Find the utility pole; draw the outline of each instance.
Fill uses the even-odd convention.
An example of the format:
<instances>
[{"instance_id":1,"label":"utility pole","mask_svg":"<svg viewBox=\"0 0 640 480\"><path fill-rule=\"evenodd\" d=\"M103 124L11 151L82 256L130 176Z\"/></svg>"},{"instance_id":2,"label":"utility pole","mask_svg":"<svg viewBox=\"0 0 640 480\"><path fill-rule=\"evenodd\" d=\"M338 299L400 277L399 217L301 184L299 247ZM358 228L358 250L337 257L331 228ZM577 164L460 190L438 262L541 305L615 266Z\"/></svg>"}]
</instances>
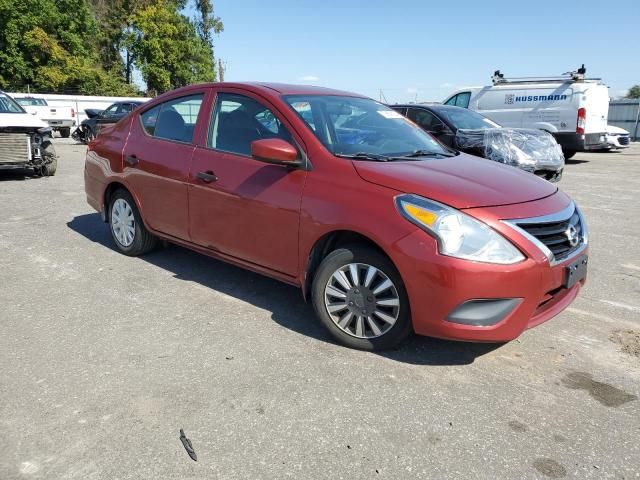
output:
<instances>
[{"instance_id":1,"label":"utility pole","mask_svg":"<svg viewBox=\"0 0 640 480\"><path fill-rule=\"evenodd\" d=\"M218 79L220 82L224 82L225 73L226 69L226 62L223 62L220 58L218 61Z\"/></svg>"}]
</instances>

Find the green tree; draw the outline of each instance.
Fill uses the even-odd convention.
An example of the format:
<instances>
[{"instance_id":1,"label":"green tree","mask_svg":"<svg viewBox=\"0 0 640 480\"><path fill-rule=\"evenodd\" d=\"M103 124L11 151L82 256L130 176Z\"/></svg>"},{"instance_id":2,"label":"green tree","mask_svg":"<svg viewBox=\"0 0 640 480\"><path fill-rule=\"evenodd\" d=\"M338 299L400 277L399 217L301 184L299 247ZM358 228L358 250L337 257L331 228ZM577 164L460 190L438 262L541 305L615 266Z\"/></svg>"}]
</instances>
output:
<instances>
[{"instance_id":1,"label":"green tree","mask_svg":"<svg viewBox=\"0 0 640 480\"><path fill-rule=\"evenodd\" d=\"M196 24L180 12L185 3L173 0L159 0L136 11L132 18L132 29L127 40L127 46L135 57L135 64L140 70L149 90L160 93L178 87L199 82L216 81L215 64L212 45L199 35Z\"/></svg>"},{"instance_id":2,"label":"green tree","mask_svg":"<svg viewBox=\"0 0 640 480\"><path fill-rule=\"evenodd\" d=\"M109 75L102 67L96 52L95 39L98 33L98 27L88 0L0 0L0 87L7 89L22 89L29 84L34 91L48 92L72 91L85 94L134 94L133 89L120 80Z\"/></svg>"},{"instance_id":3,"label":"green tree","mask_svg":"<svg viewBox=\"0 0 640 480\"><path fill-rule=\"evenodd\" d=\"M625 98L633 99L637 99L640 98L640 85L634 85L629 89L627 94Z\"/></svg>"},{"instance_id":4,"label":"green tree","mask_svg":"<svg viewBox=\"0 0 640 480\"><path fill-rule=\"evenodd\" d=\"M195 5L197 13L196 20L196 26L198 33L204 42L205 41L213 50L213 35L221 33L224 27L220 18L214 15L214 8L211 0L195 0Z\"/></svg>"}]
</instances>

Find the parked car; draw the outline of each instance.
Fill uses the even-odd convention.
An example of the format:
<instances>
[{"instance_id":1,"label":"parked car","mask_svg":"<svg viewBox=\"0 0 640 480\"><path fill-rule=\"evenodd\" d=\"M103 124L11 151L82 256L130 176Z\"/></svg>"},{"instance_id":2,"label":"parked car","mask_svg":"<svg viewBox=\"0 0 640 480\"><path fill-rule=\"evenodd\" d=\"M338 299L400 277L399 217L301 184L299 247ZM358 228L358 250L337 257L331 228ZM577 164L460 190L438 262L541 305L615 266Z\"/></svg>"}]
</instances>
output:
<instances>
[{"instance_id":1,"label":"parked car","mask_svg":"<svg viewBox=\"0 0 640 480\"><path fill-rule=\"evenodd\" d=\"M607 125L606 130L606 136L607 150L616 150L628 148L630 144L630 133L624 129L611 125Z\"/></svg>"},{"instance_id":2,"label":"parked car","mask_svg":"<svg viewBox=\"0 0 640 480\"><path fill-rule=\"evenodd\" d=\"M69 138L71 130L76 124L76 114L75 109L71 106L50 106L44 98L36 98L30 97L15 97L14 100L22 106L27 112L37 116L48 124L54 131L58 131L63 138Z\"/></svg>"},{"instance_id":3,"label":"parked car","mask_svg":"<svg viewBox=\"0 0 640 480\"><path fill-rule=\"evenodd\" d=\"M344 345L366 350L394 347L411 333L460 340L505 342L558 314L572 302L585 282L588 252L586 223L576 204L552 183L511 167L447 149L399 113L371 99L354 94L322 88L276 84L217 83L189 86L163 94L105 130L89 145L85 166L86 199L108 225L116 248L125 255L142 255L154 249L163 239L299 287L331 334Z\"/></svg>"},{"instance_id":4,"label":"parked car","mask_svg":"<svg viewBox=\"0 0 640 480\"><path fill-rule=\"evenodd\" d=\"M57 157L52 141L52 129L45 122L33 115L26 112L15 100L0 90L0 169L30 168L38 175L51 176L55 174L57 167Z\"/></svg>"},{"instance_id":5,"label":"parked car","mask_svg":"<svg viewBox=\"0 0 640 480\"><path fill-rule=\"evenodd\" d=\"M73 133L73 138L84 143L88 143L96 137L103 126L115 123L139 106L146 102L143 101L123 101L114 103L104 110L96 109L84 109L88 118L82 121L80 127Z\"/></svg>"},{"instance_id":6,"label":"parked car","mask_svg":"<svg viewBox=\"0 0 640 480\"><path fill-rule=\"evenodd\" d=\"M603 149L606 145L605 132L607 123L609 103L608 87L599 79L586 79L586 70L583 65L577 70L559 77L541 77L507 78L498 70L494 73L492 86L466 88L452 94L445 99L444 104L457 106L476 111L505 127L541 129L550 132L562 147L565 159L571 158L576 152Z\"/></svg>"},{"instance_id":7,"label":"parked car","mask_svg":"<svg viewBox=\"0 0 640 480\"><path fill-rule=\"evenodd\" d=\"M390 106L395 110L407 117L447 146L464 152L517 167L535 174L552 182L556 182L561 179L564 166L564 159L561 148L550 134L541 130L504 128L487 118L477 113L461 107L444 105L407 104Z\"/></svg>"}]
</instances>

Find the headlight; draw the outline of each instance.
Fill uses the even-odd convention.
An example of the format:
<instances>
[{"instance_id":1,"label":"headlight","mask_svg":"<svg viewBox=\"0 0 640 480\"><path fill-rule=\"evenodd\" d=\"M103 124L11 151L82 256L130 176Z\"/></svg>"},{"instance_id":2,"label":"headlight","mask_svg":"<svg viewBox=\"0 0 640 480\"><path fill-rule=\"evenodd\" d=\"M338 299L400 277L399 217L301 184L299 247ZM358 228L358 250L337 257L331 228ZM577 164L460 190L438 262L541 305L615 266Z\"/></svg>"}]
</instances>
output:
<instances>
[{"instance_id":1,"label":"headlight","mask_svg":"<svg viewBox=\"0 0 640 480\"><path fill-rule=\"evenodd\" d=\"M518 249L500 234L485 224L460 211L434 201L414 195L407 194L396 197L396 204L401 214L407 219L435 237L438 242L438 249L441 254L463 259L481 262L501 264L513 264L521 261L525 258Z\"/></svg>"}]
</instances>

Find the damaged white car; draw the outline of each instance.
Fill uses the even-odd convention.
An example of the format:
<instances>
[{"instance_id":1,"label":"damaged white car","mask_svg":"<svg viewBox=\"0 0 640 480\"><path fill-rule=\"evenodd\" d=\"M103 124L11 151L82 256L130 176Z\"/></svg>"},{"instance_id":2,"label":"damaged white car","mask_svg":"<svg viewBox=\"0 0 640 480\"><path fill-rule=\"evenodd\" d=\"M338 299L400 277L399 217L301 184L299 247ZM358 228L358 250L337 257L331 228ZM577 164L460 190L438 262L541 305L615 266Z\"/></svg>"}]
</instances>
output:
<instances>
[{"instance_id":1,"label":"damaged white car","mask_svg":"<svg viewBox=\"0 0 640 480\"><path fill-rule=\"evenodd\" d=\"M53 176L57 168L57 156L52 141L52 130L47 123L28 113L13 99L5 93L0 90L0 169L28 168L33 170L36 175L47 176Z\"/></svg>"}]
</instances>

